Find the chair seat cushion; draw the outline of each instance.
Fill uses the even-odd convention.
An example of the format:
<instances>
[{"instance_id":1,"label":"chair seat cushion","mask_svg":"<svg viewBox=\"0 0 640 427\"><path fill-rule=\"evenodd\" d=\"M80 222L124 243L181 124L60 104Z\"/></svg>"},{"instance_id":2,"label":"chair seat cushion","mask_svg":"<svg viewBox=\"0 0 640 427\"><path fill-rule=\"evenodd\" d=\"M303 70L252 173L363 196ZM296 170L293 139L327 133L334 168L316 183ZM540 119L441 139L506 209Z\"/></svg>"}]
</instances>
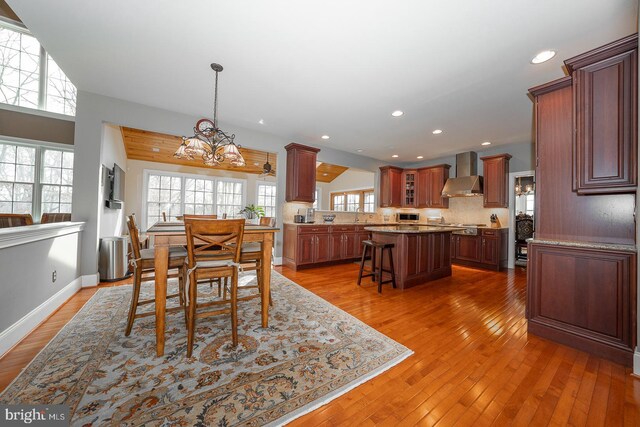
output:
<instances>
[{"instance_id":1,"label":"chair seat cushion","mask_svg":"<svg viewBox=\"0 0 640 427\"><path fill-rule=\"evenodd\" d=\"M258 242L248 242L242 244L241 252L244 253L257 252L261 252L262 248L261 244Z\"/></svg>"},{"instance_id":2,"label":"chair seat cushion","mask_svg":"<svg viewBox=\"0 0 640 427\"><path fill-rule=\"evenodd\" d=\"M184 248L180 247L169 247L169 258L184 258L187 256L187 252ZM154 249L140 249L141 259L153 259L155 255Z\"/></svg>"}]
</instances>

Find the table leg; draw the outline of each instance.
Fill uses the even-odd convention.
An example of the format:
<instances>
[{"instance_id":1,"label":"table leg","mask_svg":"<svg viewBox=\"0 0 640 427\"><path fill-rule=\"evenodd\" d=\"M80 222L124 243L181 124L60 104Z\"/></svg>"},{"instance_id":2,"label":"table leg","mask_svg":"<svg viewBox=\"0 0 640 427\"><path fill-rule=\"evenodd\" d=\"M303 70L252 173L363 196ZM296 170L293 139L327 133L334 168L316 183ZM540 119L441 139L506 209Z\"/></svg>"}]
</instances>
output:
<instances>
[{"instance_id":1,"label":"table leg","mask_svg":"<svg viewBox=\"0 0 640 427\"><path fill-rule=\"evenodd\" d=\"M168 263L168 258L169 246L155 246L155 306L156 328L156 348L157 356L163 356L164 352L165 336L165 321L166 301L167 285Z\"/></svg>"},{"instance_id":2,"label":"table leg","mask_svg":"<svg viewBox=\"0 0 640 427\"><path fill-rule=\"evenodd\" d=\"M261 309L262 317L262 327L264 328L268 327L268 319L269 301L270 291L271 269L271 260L273 245L273 233L264 233L262 244L262 260L263 264L262 273L262 292L261 297L262 311Z\"/></svg>"}]
</instances>

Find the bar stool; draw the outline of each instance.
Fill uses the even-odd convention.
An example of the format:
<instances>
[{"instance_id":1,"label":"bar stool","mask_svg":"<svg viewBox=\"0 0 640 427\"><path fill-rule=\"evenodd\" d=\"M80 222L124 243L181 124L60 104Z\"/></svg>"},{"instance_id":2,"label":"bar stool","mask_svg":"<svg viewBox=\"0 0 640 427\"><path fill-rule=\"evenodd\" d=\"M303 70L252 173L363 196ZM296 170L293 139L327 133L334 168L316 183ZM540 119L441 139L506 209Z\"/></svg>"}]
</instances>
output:
<instances>
[{"instance_id":1,"label":"bar stool","mask_svg":"<svg viewBox=\"0 0 640 427\"><path fill-rule=\"evenodd\" d=\"M362 278L371 276L373 281L378 281L378 293L382 293L382 285L391 282L394 288L396 288L395 273L391 248L395 247L393 243L385 243L369 240L365 240L362 242L363 246L363 251L360 266L358 279L357 283L360 287ZM371 256L372 264L370 273L363 274L364 268L364 263L367 255L368 249L371 249ZM385 251L387 251L389 262L390 270L383 269ZM376 252L380 249L380 262L378 267L376 264ZM391 274L391 279L383 281L383 273L385 272Z\"/></svg>"}]
</instances>

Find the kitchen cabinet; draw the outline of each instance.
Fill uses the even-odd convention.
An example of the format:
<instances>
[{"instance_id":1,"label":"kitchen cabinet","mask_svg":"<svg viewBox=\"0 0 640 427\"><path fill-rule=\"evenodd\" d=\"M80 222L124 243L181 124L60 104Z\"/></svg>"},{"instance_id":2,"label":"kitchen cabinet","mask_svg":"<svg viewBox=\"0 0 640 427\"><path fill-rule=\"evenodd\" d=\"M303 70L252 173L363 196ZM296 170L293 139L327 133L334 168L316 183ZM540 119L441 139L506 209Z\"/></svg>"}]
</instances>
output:
<instances>
[{"instance_id":1,"label":"kitchen cabinet","mask_svg":"<svg viewBox=\"0 0 640 427\"><path fill-rule=\"evenodd\" d=\"M632 363L633 353L636 343L635 323L636 319L635 270L636 256L633 252L552 245L540 243L529 243L529 265L527 281L527 315L529 332L582 350L591 352L628 366Z\"/></svg>"},{"instance_id":2,"label":"kitchen cabinet","mask_svg":"<svg viewBox=\"0 0 640 427\"><path fill-rule=\"evenodd\" d=\"M483 164L483 179L484 183L483 192L483 206L486 208L508 208L508 186L509 160L512 156L508 154L500 154L498 155L481 157Z\"/></svg>"},{"instance_id":3,"label":"kitchen cabinet","mask_svg":"<svg viewBox=\"0 0 640 427\"><path fill-rule=\"evenodd\" d=\"M508 255L508 228L502 228L500 229L479 229L477 235L455 234L451 234L451 252L452 262L456 264L480 268L490 269L498 271L506 267Z\"/></svg>"},{"instance_id":4,"label":"kitchen cabinet","mask_svg":"<svg viewBox=\"0 0 640 427\"><path fill-rule=\"evenodd\" d=\"M287 202L306 202L313 203L315 199L316 181L316 163L317 153L321 150L316 148L294 143L285 146L287 153L286 186L285 197Z\"/></svg>"},{"instance_id":5,"label":"kitchen cabinet","mask_svg":"<svg viewBox=\"0 0 640 427\"><path fill-rule=\"evenodd\" d=\"M380 167L380 207L401 207L403 198L403 170L400 168L392 166Z\"/></svg>"},{"instance_id":6,"label":"kitchen cabinet","mask_svg":"<svg viewBox=\"0 0 640 427\"><path fill-rule=\"evenodd\" d=\"M444 164L435 166L417 169L416 207L421 208L437 208L444 209L448 208L449 202L449 198L442 198L442 190L449 176L450 165Z\"/></svg>"},{"instance_id":7,"label":"kitchen cabinet","mask_svg":"<svg viewBox=\"0 0 640 427\"><path fill-rule=\"evenodd\" d=\"M564 61L572 77L573 86L574 122L575 126L573 159L574 189L579 194L636 192L637 182L637 156L636 152L637 116L637 34L608 45Z\"/></svg>"},{"instance_id":8,"label":"kitchen cabinet","mask_svg":"<svg viewBox=\"0 0 640 427\"><path fill-rule=\"evenodd\" d=\"M417 174L415 170L403 170L402 176L403 194L402 203L402 207L416 207L417 178Z\"/></svg>"}]
</instances>

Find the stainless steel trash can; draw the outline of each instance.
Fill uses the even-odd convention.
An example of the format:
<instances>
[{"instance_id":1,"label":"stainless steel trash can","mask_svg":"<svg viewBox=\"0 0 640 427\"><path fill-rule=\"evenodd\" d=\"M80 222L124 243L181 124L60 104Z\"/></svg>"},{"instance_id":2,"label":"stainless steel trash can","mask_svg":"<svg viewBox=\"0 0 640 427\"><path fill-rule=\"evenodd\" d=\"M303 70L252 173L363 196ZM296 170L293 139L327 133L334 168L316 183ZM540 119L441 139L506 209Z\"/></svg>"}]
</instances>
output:
<instances>
[{"instance_id":1,"label":"stainless steel trash can","mask_svg":"<svg viewBox=\"0 0 640 427\"><path fill-rule=\"evenodd\" d=\"M128 276L127 247L127 237L107 237L100 240L99 253L99 267L100 281L115 281L123 279Z\"/></svg>"}]
</instances>

